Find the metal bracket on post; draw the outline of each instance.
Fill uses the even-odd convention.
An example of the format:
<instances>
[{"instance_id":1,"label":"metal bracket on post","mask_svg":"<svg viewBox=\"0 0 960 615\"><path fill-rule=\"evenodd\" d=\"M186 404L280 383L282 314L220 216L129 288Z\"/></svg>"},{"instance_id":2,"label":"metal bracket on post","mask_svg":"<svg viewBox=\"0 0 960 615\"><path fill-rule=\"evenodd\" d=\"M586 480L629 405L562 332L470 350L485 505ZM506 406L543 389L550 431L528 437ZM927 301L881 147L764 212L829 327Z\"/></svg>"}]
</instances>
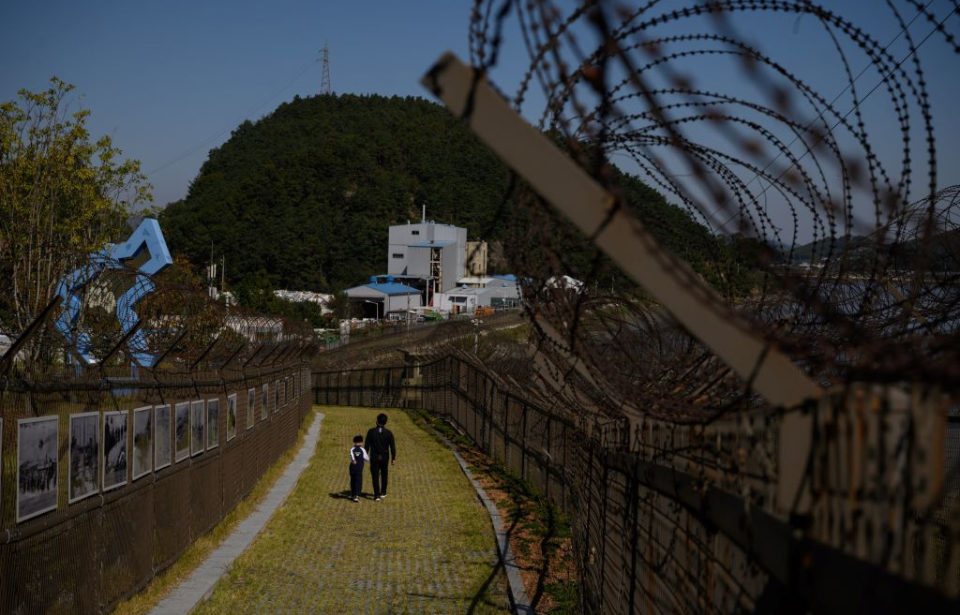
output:
<instances>
[{"instance_id":1,"label":"metal bracket on post","mask_svg":"<svg viewBox=\"0 0 960 615\"><path fill-rule=\"evenodd\" d=\"M132 337L138 333L143 323L143 320L138 320L123 336L118 342L99 362L101 374L103 374L106 364L121 348L127 344ZM130 358L133 363L139 365L133 355L136 353L130 353Z\"/></svg>"},{"instance_id":2,"label":"metal bracket on post","mask_svg":"<svg viewBox=\"0 0 960 615\"><path fill-rule=\"evenodd\" d=\"M186 326L173 343L169 344L166 350L157 358L152 367L155 371L159 366L185 337L189 330Z\"/></svg>"},{"instance_id":3,"label":"metal bracket on post","mask_svg":"<svg viewBox=\"0 0 960 615\"><path fill-rule=\"evenodd\" d=\"M265 346L265 344L260 344L250 356L243 362L242 367L246 368L253 360Z\"/></svg>"},{"instance_id":4,"label":"metal bracket on post","mask_svg":"<svg viewBox=\"0 0 960 615\"><path fill-rule=\"evenodd\" d=\"M261 360L257 362L256 366L259 367L263 366L264 362L268 358L276 351L279 346L279 343L275 343L270 349L267 353ZM252 361L252 356L251 359Z\"/></svg>"},{"instance_id":5,"label":"metal bracket on post","mask_svg":"<svg viewBox=\"0 0 960 615\"><path fill-rule=\"evenodd\" d=\"M196 361L191 365L190 370L192 372L196 369L199 364L203 361L212 349L216 346L220 338L219 333L213 340L211 344L204 350Z\"/></svg>"},{"instance_id":6,"label":"metal bracket on post","mask_svg":"<svg viewBox=\"0 0 960 615\"><path fill-rule=\"evenodd\" d=\"M731 311L711 309L710 304L721 305L715 292L698 278L685 263L664 249L644 226L619 206L611 195L544 135L525 121L475 70L467 66L451 53L446 53L422 79L423 85L444 102L469 128L542 196L578 227L631 278L652 293L691 334L707 346L774 406L794 407L809 399L820 397L822 388L786 357L750 329L748 323Z\"/></svg>"},{"instance_id":7,"label":"metal bracket on post","mask_svg":"<svg viewBox=\"0 0 960 615\"><path fill-rule=\"evenodd\" d=\"M243 342L237 349L220 367L221 370L225 369L240 353L247 346L247 342Z\"/></svg>"}]
</instances>

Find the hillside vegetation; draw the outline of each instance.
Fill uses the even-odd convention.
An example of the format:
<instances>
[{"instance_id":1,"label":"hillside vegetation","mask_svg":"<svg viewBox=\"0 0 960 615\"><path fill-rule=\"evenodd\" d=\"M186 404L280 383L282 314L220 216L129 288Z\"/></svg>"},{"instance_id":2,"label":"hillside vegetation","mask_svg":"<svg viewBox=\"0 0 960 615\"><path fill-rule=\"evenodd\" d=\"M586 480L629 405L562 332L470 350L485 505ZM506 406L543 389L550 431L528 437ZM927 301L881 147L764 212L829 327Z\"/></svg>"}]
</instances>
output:
<instances>
[{"instance_id":1,"label":"hillside vegetation","mask_svg":"<svg viewBox=\"0 0 960 615\"><path fill-rule=\"evenodd\" d=\"M213 150L183 200L170 204L162 214L162 224L171 248L197 265L206 263L211 253L225 255L227 284L248 296L251 289L284 288L307 290L335 290L358 284L385 270L388 226L420 218L422 204L426 204L428 219L466 227L470 239L502 240L507 234L497 217L510 181L506 167L443 107L419 98L343 95L296 98L257 122L243 122L222 147ZM636 202L646 222L666 245L695 265L717 241L682 210L668 204L660 194L629 176L622 177L625 195Z\"/></svg>"}]
</instances>

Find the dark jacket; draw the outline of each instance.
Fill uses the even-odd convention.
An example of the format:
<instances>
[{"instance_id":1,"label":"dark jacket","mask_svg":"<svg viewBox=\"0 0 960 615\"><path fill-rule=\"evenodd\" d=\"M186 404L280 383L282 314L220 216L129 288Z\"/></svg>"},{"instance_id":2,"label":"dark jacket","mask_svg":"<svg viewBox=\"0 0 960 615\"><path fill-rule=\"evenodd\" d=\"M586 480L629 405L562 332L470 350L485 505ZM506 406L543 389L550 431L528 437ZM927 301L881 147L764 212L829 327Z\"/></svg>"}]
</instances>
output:
<instances>
[{"instance_id":1,"label":"dark jacket","mask_svg":"<svg viewBox=\"0 0 960 615\"><path fill-rule=\"evenodd\" d=\"M350 466L350 474L358 473L362 473L364 466L365 458L363 454L362 446L356 444L351 450L351 455L355 463Z\"/></svg>"},{"instance_id":2,"label":"dark jacket","mask_svg":"<svg viewBox=\"0 0 960 615\"><path fill-rule=\"evenodd\" d=\"M365 447L370 457L372 463L385 462L388 457L392 460L396 460L396 447L394 437L391 431L381 425L368 430L365 442Z\"/></svg>"}]
</instances>

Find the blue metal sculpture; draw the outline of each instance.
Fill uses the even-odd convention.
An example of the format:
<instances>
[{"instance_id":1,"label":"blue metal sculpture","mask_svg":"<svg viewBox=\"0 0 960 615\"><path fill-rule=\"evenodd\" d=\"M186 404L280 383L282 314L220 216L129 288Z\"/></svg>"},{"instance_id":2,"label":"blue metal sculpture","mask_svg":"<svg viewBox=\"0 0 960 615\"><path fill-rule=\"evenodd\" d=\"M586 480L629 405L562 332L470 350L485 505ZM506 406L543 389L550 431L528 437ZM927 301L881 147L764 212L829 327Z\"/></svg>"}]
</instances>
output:
<instances>
[{"instance_id":1,"label":"blue metal sculpture","mask_svg":"<svg viewBox=\"0 0 960 615\"><path fill-rule=\"evenodd\" d=\"M92 255L88 264L77 269L63 278L58 285L56 293L63 299L63 310L53 326L71 343L73 353L80 362L89 366L98 363L92 352L92 345L89 334L76 331L83 304L78 292L102 275L112 270L132 269L137 272L134 284L116 299L116 314L124 335L128 335L140 320L134 309L137 303L154 290L155 286L150 276L158 274L173 263L157 220L148 218L143 220L127 241L119 244L109 245L102 251ZM129 355L139 366L153 367L157 357L146 352L145 333L138 329L127 342Z\"/></svg>"}]
</instances>

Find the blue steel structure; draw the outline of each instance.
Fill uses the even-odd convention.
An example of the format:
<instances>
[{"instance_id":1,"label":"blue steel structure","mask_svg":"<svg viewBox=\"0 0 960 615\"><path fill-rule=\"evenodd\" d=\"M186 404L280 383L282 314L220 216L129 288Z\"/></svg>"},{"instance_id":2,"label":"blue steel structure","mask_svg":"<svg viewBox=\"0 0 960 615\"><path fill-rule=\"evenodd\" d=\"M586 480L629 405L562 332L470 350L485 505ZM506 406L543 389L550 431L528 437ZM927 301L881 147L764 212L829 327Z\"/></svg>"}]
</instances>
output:
<instances>
[{"instance_id":1,"label":"blue steel structure","mask_svg":"<svg viewBox=\"0 0 960 615\"><path fill-rule=\"evenodd\" d=\"M109 271L132 269L137 272L134 284L116 299L116 315L125 336L140 322L134 306L156 288L151 278L174 263L157 220L146 217L125 242L109 245L102 251L92 255L88 264L77 269L63 278L58 285L56 293L62 298L63 310L54 324L56 330L68 340L72 351L78 361L89 366L97 363L97 359L92 353L92 345L89 334L76 331L82 307L79 291ZM138 329L127 342L130 356L138 366L152 367L158 357L144 351L145 333Z\"/></svg>"}]
</instances>

